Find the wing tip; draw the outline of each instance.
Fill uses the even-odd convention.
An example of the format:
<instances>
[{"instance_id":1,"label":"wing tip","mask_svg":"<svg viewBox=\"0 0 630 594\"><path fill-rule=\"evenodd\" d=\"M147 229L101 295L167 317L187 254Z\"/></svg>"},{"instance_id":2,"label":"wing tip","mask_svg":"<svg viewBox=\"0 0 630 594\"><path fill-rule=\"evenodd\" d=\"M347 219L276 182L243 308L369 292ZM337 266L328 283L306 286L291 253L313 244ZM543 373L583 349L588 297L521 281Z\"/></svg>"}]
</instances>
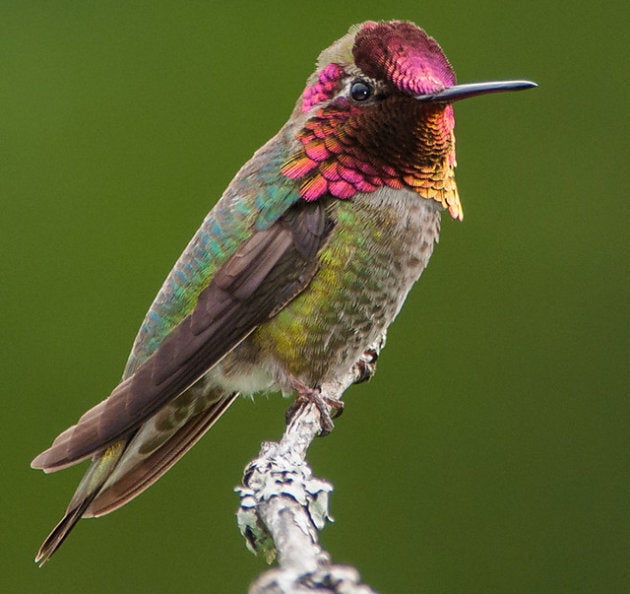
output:
<instances>
[{"instance_id":1,"label":"wing tip","mask_svg":"<svg viewBox=\"0 0 630 594\"><path fill-rule=\"evenodd\" d=\"M52 447L47 449L39 454L32 460L30 464L31 468L37 470L41 470L47 474L56 471L63 467L59 465L60 463L59 461L55 461L52 457Z\"/></svg>"},{"instance_id":2,"label":"wing tip","mask_svg":"<svg viewBox=\"0 0 630 594\"><path fill-rule=\"evenodd\" d=\"M31 469L47 471L47 466L45 462L45 457L46 451L39 454L31 461L30 465Z\"/></svg>"},{"instance_id":3,"label":"wing tip","mask_svg":"<svg viewBox=\"0 0 630 594\"><path fill-rule=\"evenodd\" d=\"M58 459L53 458L53 454L55 453L54 448L49 448L36 456L31 463L31 467L35 470L42 470L47 474L71 466L82 461L80 460L74 460L68 461L66 458Z\"/></svg>"},{"instance_id":4,"label":"wing tip","mask_svg":"<svg viewBox=\"0 0 630 594\"><path fill-rule=\"evenodd\" d=\"M64 469L79 463L90 457L91 453L89 453L79 458L69 458L66 456L60 457L58 452L55 451L55 448L51 447L38 455L33 459L30 465L32 469L41 470L45 473L48 474ZM58 456L54 456L56 452Z\"/></svg>"}]
</instances>

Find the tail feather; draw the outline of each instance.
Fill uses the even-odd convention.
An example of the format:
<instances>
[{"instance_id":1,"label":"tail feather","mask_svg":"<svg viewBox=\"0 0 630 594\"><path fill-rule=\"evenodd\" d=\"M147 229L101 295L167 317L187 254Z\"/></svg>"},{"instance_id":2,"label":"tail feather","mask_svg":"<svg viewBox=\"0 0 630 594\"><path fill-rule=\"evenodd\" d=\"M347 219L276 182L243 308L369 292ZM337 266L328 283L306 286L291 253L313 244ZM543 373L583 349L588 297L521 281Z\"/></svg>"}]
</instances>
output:
<instances>
[{"instance_id":1,"label":"tail feather","mask_svg":"<svg viewBox=\"0 0 630 594\"><path fill-rule=\"evenodd\" d=\"M81 481L62 519L51 532L40 548L35 560L40 566L44 565L61 545L92 502L98 494L121 457L124 450L124 442L119 442L106 450L100 457L93 462Z\"/></svg>"},{"instance_id":2,"label":"tail feather","mask_svg":"<svg viewBox=\"0 0 630 594\"><path fill-rule=\"evenodd\" d=\"M91 496L86 499L78 506L74 508L69 508L63 518L54 528L41 546L35 559L35 561L40 567L44 565L62 544L91 502L96 495L94 492Z\"/></svg>"},{"instance_id":3,"label":"tail feather","mask_svg":"<svg viewBox=\"0 0 630 594\"><path fill-rule=\"evenodd\" d=\"M42 566L57 550L81 517L94 517L106 514L123 505L138 495L155 482L183 456L222 415L237 397L238 393L218 397L214 393L198 397L190 390L174 401L128 438L111 446L93 461L78 487L62 519L55 527L43 543L36 557L36 562Z\"/></svg>"},{"instance_id":4,"label":"tail feather","mask_svg":"<svg viewBox=\"0 0 630 594\"><path fill-rule=\"evenodd\" d=\"M239 394L235 393L214 403L206 410L192 418L160 447L150 455L127 470L124 457L115 472L121 477L112 477L94 499L84 513L84 517L98 517L111 512L125 504L148 488L173 466L205 433L223 414Z\"/></svg>"}]
</instances>

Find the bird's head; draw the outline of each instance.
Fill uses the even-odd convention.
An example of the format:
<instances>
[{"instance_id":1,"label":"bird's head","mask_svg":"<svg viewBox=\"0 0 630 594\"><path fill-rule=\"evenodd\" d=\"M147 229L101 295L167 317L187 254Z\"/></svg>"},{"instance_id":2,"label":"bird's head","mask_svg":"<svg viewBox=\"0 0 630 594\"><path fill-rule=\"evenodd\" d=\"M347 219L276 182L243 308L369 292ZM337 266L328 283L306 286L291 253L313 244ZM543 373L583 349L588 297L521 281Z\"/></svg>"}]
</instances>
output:
<instances>
[{"instance_id":1,"label":"bird's head","mask_svg":"<svg viewBox=\"0 0 630 594\"><path fill-rule=\"evenodd\" d=\"M328 194L341 199L349 199L358 192L371 192L382 186L411 189L424 198L437 201L456 218L463 218L454 178L455 153L453 101L479 94L534 86L524 81L456 85L455 73L437 42L413 23L400 21L385 22L368 22L351 27L348 33L320 54L315 73L310 77L294 112L295 119L302 122L297 129L298 149L286 162L282 172L288 177L300 181L300 195L310 202Z\"/></svg>"}]
</instances>

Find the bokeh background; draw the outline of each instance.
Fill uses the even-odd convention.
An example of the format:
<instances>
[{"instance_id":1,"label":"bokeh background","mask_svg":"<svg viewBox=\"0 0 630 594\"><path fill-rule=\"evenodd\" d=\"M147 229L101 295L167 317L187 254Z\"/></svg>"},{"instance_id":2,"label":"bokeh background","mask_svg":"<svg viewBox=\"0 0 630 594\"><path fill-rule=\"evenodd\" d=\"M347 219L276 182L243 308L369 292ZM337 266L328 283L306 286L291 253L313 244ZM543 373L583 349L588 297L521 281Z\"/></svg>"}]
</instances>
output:
<instances>
[{"instance_id":1,"label":"bokeh background","mask_svg":"<svg viewBox=\"0 0 630 594\"><path fill-rule=\"evenodd\" d=\"M278 397L242 401L159 484L107 519L82 521L56 557L41 571L31 561L41 541L60 516L84 469L76 468L47 477L29 469L30 459L117 383L139 323L171 265L240 165L285 122L320 50L345 33L350 24L368 19L401 18L416 21L440 41L462 81L529 77L541 85L537 91L475 99L457 105L458 180L465 211L463 224L444 219L442 239L429 267L391 331L374 380L347 393L347 409L332 435L315 443L309 456L315 471L335 484L331 508L337 522L323 531L322 540L336 561L357 565L365 581L384 593L445 592L630 592L629 322L630 278L628 263L628 4L624 1L606 3L530 1L358 2L1 2L0 7L0 174L2 458L1 591L50 593L159 592L241 592L266 566L246 551L235 524L236 495L231 491L262 441L280 437L287 402Z\"/></svg>"}]
</instances>

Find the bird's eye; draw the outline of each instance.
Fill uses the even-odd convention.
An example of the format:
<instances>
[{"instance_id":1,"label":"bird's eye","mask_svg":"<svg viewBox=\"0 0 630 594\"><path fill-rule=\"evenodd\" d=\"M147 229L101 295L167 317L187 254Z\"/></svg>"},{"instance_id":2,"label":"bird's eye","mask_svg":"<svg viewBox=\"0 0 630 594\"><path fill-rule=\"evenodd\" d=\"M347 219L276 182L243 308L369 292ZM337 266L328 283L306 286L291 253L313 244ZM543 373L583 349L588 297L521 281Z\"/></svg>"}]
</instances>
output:
<instances>
[{"instance_id":1,"label":"bird's eye","mask_svg":"<svg viewBox=\"0 0 630 594\"><path fill-rule=\"evenodd\" d=\"M370 98L373 94L373 87L369 83L362 79L356 79L352 84L350 88L350 94L351 98L355 101L360 102L364 101Z\"/></svg>"}]
</instances>

